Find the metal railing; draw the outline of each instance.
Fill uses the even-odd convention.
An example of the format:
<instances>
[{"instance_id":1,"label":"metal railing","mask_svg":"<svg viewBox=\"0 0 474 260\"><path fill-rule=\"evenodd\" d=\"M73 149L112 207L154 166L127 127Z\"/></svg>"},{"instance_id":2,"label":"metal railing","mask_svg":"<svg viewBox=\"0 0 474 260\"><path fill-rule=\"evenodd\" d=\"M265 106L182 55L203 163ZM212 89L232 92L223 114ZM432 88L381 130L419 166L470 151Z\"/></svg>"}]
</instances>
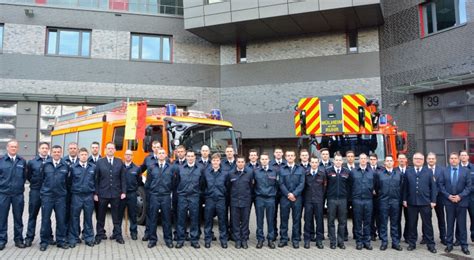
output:
<instances>
[{"instance_id":1,"label":"metal railing","mask_svg":"<svg viewBox=\"0 0 474 260\"><path fill-rule=\"evenodd\" d=\"M166 5L155 3L129 3L129 1L92 0L47 0L43 1L31 0L0 0L0 3L22 4L43 6L62 7L84 9L101 10L114 11L149 14L166 14L183 16L183 7L178 5Z\"/></svg>"}]
</instances>

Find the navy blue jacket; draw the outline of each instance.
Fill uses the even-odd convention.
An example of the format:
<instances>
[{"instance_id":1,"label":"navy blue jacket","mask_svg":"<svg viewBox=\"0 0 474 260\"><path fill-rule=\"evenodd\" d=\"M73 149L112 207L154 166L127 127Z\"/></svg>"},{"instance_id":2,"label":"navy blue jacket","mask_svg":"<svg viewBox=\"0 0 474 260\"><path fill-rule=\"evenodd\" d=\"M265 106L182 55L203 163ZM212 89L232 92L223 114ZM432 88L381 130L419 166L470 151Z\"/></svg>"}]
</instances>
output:
<instances>
[{"instance_id":1,"label":"navy blue jacket","mask_svg":"<svg viewBox=\"0 0 474 260\"><path fill-rule=\"evenodd\" d=\"M204 169L212 168L211 162L211 159L212 158L208 157L206 162L203 161L201 157L198 161L197 159L197 163L199 167L200 166L203 170Z\"/></svg>"},{"instance_id":2,"label":"navy blue jacket","mask_svg":"<svg viewBox=\"0 0 474 260\"><path fill-rule=\"evenodd\" d=\"M152 152L146 157L145 158L141 166L140 167L140 173L142 173L148 170L149 167L155 164L158 160L154 158L154 153Z\"/></svg>"},{"instance_id":3,"label":"navy blue jacket","mask_svg":"<svg viewBox=\"0 0 474 260\"><path fill-rule=\"evenodd\" d=\"M414 167L411 167L406 170L406 172L404 176L403 201L407 201L407 205L418 206L426 206L431 204L429 203L436 203L437 199L437 184L432 171L425 167L423 167L418 175L417 175Z\"/></svg>"},{"instance_id":4,"label":"navy blue jacket","mask_svg":"<svg viewBox=\"0 0 474 260\"><path fill-rule=\"evenodd\" d=\"M469 165L463 167L467 169L471 178L471 183L472 183L471 187L471 191L470 195L471 201L474 201L474 164L470 163L467 164Z\"/></svg>"},{"instance_id":5,"label":"navy blue jacket","mask_svg":"<svg viewBox=\"0 0 474 260\"><path fill-rule=\"evenodd\" d=\"M127 192L136 192L138 188L138 187L142 182L140 170L140 167L136 166L133 162L128 166L125 165L125 162L124 164L125 170L126 182Z\"/></svg>"},{"instance_id":6,"label":"navy blue jacket","mask_svg":"<svg viewBox=\"0 0 474 260\"><path fill-rule=\"evenodd\" d=\"M201 192L201 189L203 181L202 178L203 178L202 169L195 163L191 168L187 163L183 166L178 168L178 171L176 176L177 188L177 192L178 196L199 196Z\"/></svg>"},{"instance_id":7,"label":"navy blue jacket","mask_svg":"<svg viewBox=\"0 0 474 260\"><path fill-rule=\"evenodd\" d=\"M237 169L237 168L230 172L230 193L231 203L230 201L232 207L250 207L252 202L253 196L254 174L251 170L249 173L248 169L244 169L241 174Z\"/></svg>"},{"instance_id":8,"label":"navy blue jacket","mask_svg":"<svg viewBox=\"0 0 474 260\"><path fill-rule=\"evenodd\" d=\"M26 181L27 177L27 161L22 157L16 154L15 161L11 161L10 156L6 155L0 159L0 194L9 195L18 195L24 193L24 185ZM6 210L5 208L1 210Z\"/></svg>"},{"instance_id":9,"label":"navy blue jacket","mask_svg":"<svg viewBox=\"0 0 474 260\"><path fill-rule=\"evenodd\" d=\"M322 160L320 162L320 166L324 167L326 169L334 166L333 162L330 160L328 162L326 166L324 166L324 164Z\"/></svg>"},{"instance_id":10,"label":"navy blue jacket","mask_svg":"<svg viewBox=\"0 0 474 260\"><path fill-rule=\"evenodd\" d=\"M203 187L205 198L208 198L216 200L220 199L224 199L226 198L230 183L229 172L223 171L220 167L216 172L212 167L204 169Z\"/></svg>"},{"instance_id":11,"label":"navy blue jacket","mask_svg":"<svg viewBox=\"0 0 474 260\"><path fill-rule=\"evenodd\" d=\"M255 194L257 197L270 198L275 198L277 194L279 187L279 175L272 167L268 167L268 169L266 172L263 167L258 167L254 172L255 185L254 183L255 190Z\"/></svg>"},{"instance_id":12,"label":"navy blue jacket","mask_svg":"<svg viewBox=\"0 0 474 260\"><path fill-rule=\"evenodd\" d=\"M275 170L275 171L279 172L281 168L287 164L286 160L282 159L282 161L280 165L275 161L277 160L271 160L269 164L269 166Z\"/></svg>"},{"instance_id":13,"label":"navy blue jacket","mask_svg":"<svg viewBox=\"0 0 474 260\"><path fill-rule=\"evenodd\" d=\"M283 166L280 170L280 184L281 196L286 198L290 192L297 198L302 195L304 189L305 181L305 170L301 166L294 164L292 171L288 165Z\"/></svg>"},{"instance_id":14,"label":"navy blue jacket","mask_svg":"<svg viewBox=\"0 0 474 260\"><path fill-rule=\"evenodd\" d=\"M51 157L47 156L45 160L38 155L33 159L29 161L28 160L27 169L27 180L29 181L30 185L30 189L38 190L41 188L42 180L41 172L41 168L45 161Z\"/></svg>"},{"instance_id":15,"label":"navy blue jacket","mask_svg":"<svg viewBox=\"0 0 474 260\"><path fill-rule=\"evenodd\" d=\"M350 172L350 183L351 196L352 200L372 199L374 190L374 177L379 174L375 173L367 166L364 171L360 166ZM349 170L346 167L345 169Z\"/></svg>"},{"instance_id":16,"label":"navy blue jacket","mask_svg":"<svg viewBox=\"0 0 474 260\"><path fill-rule=\"evenodd\" d=\"M230 173L232 171L236 169L236 160L234 160L231 164L227 158L225 159L221 162L221 169L224 171L226 171Z\"/></svg>"},{"instance_id":17,"label":"navy blue jacket","mask_svg":"<svg viewBox=\"0 0 474 260\"><path fill-rule=\"evenodd\" d=\"M338 175L334 167L326 168L327 182L327 200L333 200L348 199L350 190L350 182L349 178L350 174L349 170L341 166L341 170Z\"/></svg>"},{"instance_id":18,"label":"navy blue jacket","mask_svg":"<svg viewBox=\"0 0 474 260\"><path fill-rule=\"evenodd\" d=\"M327 182L327 178L325 168L320 165L316 171L316 175L314 177L311 173L312 171L310 167L306 172L305 177L305 186L304 193L305 203L324 203Z\"/></svg>"},{"instance_id":19,"label":"navy blue jacket","mask_svg":"<svg viewBox=\"0 0 474 260\"><path fill-rule=\"evenodd\" d=\"M146 191L152 195L161 196L170 196L175 186L176 182L177 173L178 167L175 167L168 162L165 162L163 169L158 168L160 163L156 162L148 168L146 181L145 186Z\"/></svg>"},{"instance_id":20,"label":"navy blue jacket","mask_svg":"<svg viewBox=\"0 0 474 260\"><path fill-rule=\"evenodd\" d=\"M113 158L113 165L109 164L107 157L105 157L98 160L96 166L96 192L100 198L119 198L121 194L127 192L125 172L125 168L122 160L116 157Z\"/></svg>"},{"instance_id":21,"label":"navy blue jacket","mask_svg":"<svg viewBox=\"0 0 474 260\"><path fill-rule=\"evenodd\" d=\"M68 192L68 180L70 177L70 166L62 158L59 162L58 167L55 168L52 157L44 163L42 170L42 186L40 190L41 196L48 196L59 197L66 196Z\"/></svg>"},{"instance_id":22,"label":"navy blue jacket","mask_svg":"<svg viewBox=\"0 0 474 260\"><path fill-rule=\"evenodd\" d=\"M255 171L256 169L260 167L260 165L257 161L255 164L256 165L252 165L249 161L247 164L246 162L245 168L246 168L251 171Z\"/></svg>"},{"instance_id":23,"label":"navy blue jacket","mask_svg":"<svg viewBox=\"0 0 474 260\"><path fill-rule=\"evenodd\" d=\"M440 183L438 180L440 179L442 174L444 170L444 167L437 165L435 167L435 171L433 172L427 165L427 167L433 174L435 178L437 185L438 194L437 195L437 203L444 201L444 198L441 192Z\"/></svg>"},{"instance_id":24,"label":"navy blue jacket","mask_svg":"<svg viewBox=\"0 0 474 260\"><path fill-rule=\"evenodd\" d=\"M70 166L73 164L73 163L69 157L69 155L65 156L62 159L64 162ZM80 157L76 156L74 164L79 162L79 158Z\"/></svg>"},{"instance_id":25,"label":"navy blue jacket","mask_svg":"<svg viewBox=\"0 0 474 260\"><path fill-rule=\"evenodd\" d=\"M95 168L96 168L95 164L87 162L86 168L82 167L79 162L71 167L71 171L69 180L70 184L70 189L72 194L89 195L95 193Z\"/></svg>"},{"instance_id":26,"label":"navy blue jacket","mask_svg":"<svg viewBox=\"0 0 474 260\"><path fill-rule=\"evenodd\" d=\"M375 188L377 196L379 201L390 202L394 202L401 203L401 199L402 183L403 177L398 169L399 168L394 168L391 173L385 169L375 176Z\"/></svg>"},{"instance_id":27,"label":"navy blue jacket","mask_svg":"<svg viewBox=\"0 0 474 260\"><path fill-rule=\"evenodd\" d=\"M302 163L298 164L305 170L306 173L311 167L309 162L307 162L306 166Z\"/></svg>"},{"instance_id":28,"label":"navy blue jacket","mask_svg":"<svg viewBox=\"0 0 474 260\"><path fill-rule=\"evenodd\" d=\"M93 158L91 154L88 158L87 162L89 163L96 164L96 163ZM98 155L98 159L102 158L101 155Z\"/></svg>"},{"instance_id":29,"label":"navy blue jacket","mask_svg":"<svg viewBox=\"0 0 474 260\"><path fill-rule=\"evenodd\" d=\"M457 166L457 184L454 188L451 181L451 174L452 166L447 166L443 171L439 179L439 186L444 197L444 201L445 205L450 205L454 203L448 199L449 195L459 195L461 198L460 202L456 203L461 207L469 207L471 189L472 185L470 173L465 167Z\"/></svg>"}]
</instances>

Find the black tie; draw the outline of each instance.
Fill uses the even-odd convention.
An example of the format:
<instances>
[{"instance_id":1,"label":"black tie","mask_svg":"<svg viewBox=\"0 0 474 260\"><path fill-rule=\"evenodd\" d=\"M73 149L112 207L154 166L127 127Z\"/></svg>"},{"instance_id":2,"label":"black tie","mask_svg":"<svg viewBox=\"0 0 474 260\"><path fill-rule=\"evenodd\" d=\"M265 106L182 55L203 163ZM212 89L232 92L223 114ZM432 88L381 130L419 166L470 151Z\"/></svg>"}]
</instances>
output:
<instances>
[{"instance_id":1,"label":"black tie","mask_svg":"<svg viewBox=\"0 0 474 260\"><path fill-rule=\"evenodd\" d=\"M55 168L57 168L58 164L56 161L54 164Z\"/></svg>"},{"instance_id":2,"label":"black tie","mask_svg":"<svg viewBox=\"0 0 474 260\"><path fill-rule=\"evenodd\" d=\"M337 169L337 174L340 174L340 169Z\"/></svg>"},{"instance_id":3,"label":"black tie","mask_svg":"<svg viewBox=\"0 0 474 260\"><path fill-rule=\"evenodd\" d=\"M113 159L109 158L109 164L112 165L112 160Z\"/></svg>"}]
</instances>

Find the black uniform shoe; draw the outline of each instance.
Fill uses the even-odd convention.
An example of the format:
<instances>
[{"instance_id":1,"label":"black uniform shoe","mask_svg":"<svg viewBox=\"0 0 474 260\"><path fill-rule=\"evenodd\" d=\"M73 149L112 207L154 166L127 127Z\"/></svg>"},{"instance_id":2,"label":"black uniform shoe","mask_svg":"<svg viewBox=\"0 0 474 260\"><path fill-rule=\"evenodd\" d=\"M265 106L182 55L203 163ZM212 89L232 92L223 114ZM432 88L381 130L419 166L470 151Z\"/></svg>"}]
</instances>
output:
<instances>
[{"instance_id":1,"label":"black uniform shoe","mask_svg":"<svg viewBox=\"0 0 474 260\"><path fill-rule=\"evenodd\" d=\"M76 244L69 244L70 249L71 248L75 248L76 246Z\"/></svg>"},{"instance_id":2,"label":"black uniform shoe","mask_svg":"<svg viewBox=\"0 0 474 260\"><path fill-rule=\"evenodd\" d=\"M212 241L216 241L217 239L215 235L213 233L212 237Z\"/></svg>"},{"instance_id":3,"label":"black uniform shoe","mask_svg":"<svg viewBox=\"0 0 474 260\"><path fill-rule=\"evenodd\" d=\"M427 244L427 241L424 239L422 239L420 243L421 245L426 244Z\"/></svg>"},{"instance_id":4,"label":"black uniform shoe","mask_svg":"<svg viewBox=\"0 0 474 260\"><path fill-rule=\"evenodd\" d=\"M101 243L102 239L98 238L95 239L95 244L98 245Z\"/></svg>"},{"instance_id":5,"label":"black uniform shoe","mask_svg":"<svg viewBox=\"0 0 474 260\"><path fill-rule=\"evenodd\" d=\"M470 255L470 252L467 247L463 248L462 247L462 252L466 255Z\"/></svg>"},{"instance_id":6,"label":"black uniform shoe","mask_svg":"<svg viewBox=\"0 0 474 260\"><path fill-rule=\"evenodd\" d=\"M116 242L120 244L124 244L126 242L122 239L124 238L119 238L115 240L117 241Z\"/></svg>"},{"instance_id":7,"label":"black uniform shoe","mask_svg":"<svg viewBox=\"0 0 474 260\"><path fill-rule=\"evenodd\" d=\"M137 240L138 238L137 239L137 234L135 233L131 233L131 239L133 240Z\"/></svg>"},{"instance_id":8,"label":"black uniform shoe","mask_svg":"<svg viewBox=\"0 0 474 260\"><path fill-rule=\"evenodd\" d=\"M299 249L299 243L296 242L292 244L294 249Z\"/></svg>"},{"instance_id":9,"label":"black uniform shoe","mask_svg":"<svg viewBox=\"0 0 474 260\"><path fill-rule=\"evenodd\" d=\"M278 245L278 247L283 248L281 247L286 247L287 246L287 242L280 242Z\"/></svg>"},{"instance_id":10,"label":"black uniform shoe","mask_svg":"<svg viewBox=\"0 0 474 260\"><path fill-rule=\"evenodd\" d=\"M274 242L273 241L269 241L268 243L268 247L271 249L275 249L276 247Z\"/></svg>"},{"instance_id":11,"label":"black uniform shoe","mask_svg":"<svg viewBox=\"0 0 474 260\"><path fill-rule=\"evenodd\" d=\"M25 248L26 247L24 243L22 242L15 242L15 247L20 248Z\"/></svg>"},{"instance_id":12,"label":"black uniform shoe","mask_svg":"<svg viewBox=\"0 0 474 260\"><path fill-rule=\"evenodd\" d=\"M429 251L434 254L438 252L437 251L434 247L430 247L429 249L428 247L428 251Z\"/></svg>"},{"instance_id":13,"label":"black uniform shoe","mask_svg":"<svg viewBox=\"0 0 474 260\"><path fill-rule=\"evenodd\" d=\"M179 249L183 247L183 243L177 243L176 246L177 249Z\"/></svg>"},{"instance_id":14,"label":"black uniform shoe","mask_svg":"<svg viewBox=\"0 0 474 260\"><path fill-rule=\"evenodd\" d=\"M53 246L57 244L56 241L52 240L50 242L49 240L49 245L52 245Z\"/></svg>"},{"instance_id":15,"label":"black uniform shoe","mask_svg":"<svg viewBox=\"0 0 474 260\"><path fill-rule=\"evenodd\" d=\"M393 244L392 249L394 249L398 251L402 251L403 250L401 246L399 245L394 245Z\"/></svg>"},{"instance_id":16,"label":"black uniform shoe","mask_svg":"<svg viewBox=\"0 0 474 260\"><path fill-rule=\"evenodd\" d=\"M311 242L316 242L317 241L316 237L312 237L311 240Z\"/></svg>"},{"instance_id":17,"label":"black uniform shoe","mask_svg":"<svg viewBox=\"0 0 474 260\"><path fill-rule=\"evenodd\" d=\"M94 247L94 242L90 241L92 242L85 242L86 245L90 247Z\"/></svg>"},{"instance_id":18,"label":"black uniform shoe","mask_svg":"<svg viewBox=\"0 0 474 260\"><path fill-rule=\"evenodd\" d=\"M235 242L235 247L236 249L240 249L242 247L241 242Z\"/></svg>"},{"instance_id":19,"label":"black uniform shoe","mask_svg":"<svg viewBox=\"0 0 474 260\"><path fill-rule=\"evenodd\" d=\"M454 246L460 246L460 241L456 241L454 244Z\"/></svg>"},{"instance_id":20,"label":"black uniform shoe","mask_svg":"<svg viewBox=\"0 0 474 260\"><path fill-rule=\"evenodd\" d=\"M317 244L316 245L318 249L323 249L324 247L323 243L320 241L315 243Z\"/></svg>"},{"instance_id":21,"label":"black uniform shoe","mask_svg":"<svg viewBox=\"0 0 474 260\"><path fill-rule=\"evenodd\" d=\"M205 248L210 248L211 247L211 243L210 242L206 242L205 244Z\"/></svg>"},{"instance_id":22,"label":"black uniform shoe","mask_svg":"<svg viewBox=\"0 0 474 260\"><path fill-rule=\"evenodd\" d=\"M309 249L310 247L310 242L304 242L304 247L305 249Z\"/></svg>"},{"instance_id":23,"label":"black uniform shoe","mask_svg":"<svg viewBox=\"0 0 474 260\"><path fill-rule=\"evenodd\" d=\"M221 243L221 247L224 249L227 249L228 248L228 244L226 243Z\"/></svg>"},{"instance_id":24,"label":"black uniform shoe","mask_svg":"<svg viewBox=\"0 0 474 260\"><path fill-rule=\"evenodd\" d=\"M166 246L169 248L173 248L174 246L172 242L168 242L167 244L166 242Z\"/></svg>"},{"instance_id":25,"label":"black uniform shoe","mask_svg":"<svg viewBox=\"0 0 474 260\"><path fill-rule=\"evenodd\" d=\"M448 246L445 248L445 252L447 253L449 253L453 250L453 246Z\"/></svg>"},{"instance_id":26,"label":"black uniform shoe","mask_svg":"<svg viewBox=\"0 0 474 260\"><path fill-rule=\"evenodd\" d=\"M145 236L142 237L142 241L148 241L149 239L149 237L145 235Z\"/></svg>"},{"instance_id":27,"label":"black uniform shoe","mask_svg":"<svg viewBox=\"0 0 474 260\"><path fill-rule=\"evenodd\" d=\"M447 242L445 240L441 240L440 244L441 243L443 245L447 246Z\"/></svg>"},{"instance_id":28,"label":"black uniform shoe","mask_svg":"<svg viewBox=\"0 0 474 260\"><path fill-rule=\"evenodd\" d=\"M263 246L263 241L258 241L256 247L257 249L261 249Z\"/></svg>"},{"instance_id":29,"label":"black uniform shoe","mask_svg":"<svg viewBox=\"0 0 474 260\"><path fill-rule=\"evenodd\" d=\"M369 244L365 244L364 247L365 249L369 250L373 250L373 247Z\"/></svg>"},{"instance_id":30,"label":"black uniform shoe","mask_svg":"<svg viewBox=\"0 0 474 260\"><path fill-rule=\"evenodd\" d=\"M46 251L47 247L47 245L41 245L40 247L40 251ZM4 245L3 246L4 248Z\"/></svg>"},{"instance_id":31,"label":"black uniform shoe","mask_svg":"<svg viewBox=\"0 0 474 260\"><path fill-rule=\"evenodd\" d=\"M191 246L196 249L199 249L200 248L200 244L197 242L193 243L191 243Z\"/></svg>"},{"instance_id":32,"label":"black uniform shoe","mask_svg":"<svg viewBox=\"0 0 474 260\"><path fill-rule=\"evenodd\" d=\"M0 251L5 249L5 244L0 244Z\"/></svg>"},{"instance_id":33,"label":"black uniform shoe","mask_svg":"<svg viewBox=\"0 0 474 260\"><path fill-rule=\"evenodd\" d=\"M356 250L362 250L363 249L363 245L361 244L357 244L356 246Z\"/></svg>"},{"instance_id":34,"label":"black uniform shoe","mask_svg":"<svg viewBox=\"0 0 474 260\"><path fill-rule=\"evenodd\" d=\"M58 244L57 247L60 248L65 249L69 249L69 245L67 244Z\"/></svg>"},{"instance_id":35,"label":"black uniform shoe","mask_svg":"<svg viewBox=\"0 0 474 260\"><path fill-rule=\"evenodd\" d=\"M242 248L244 249L248 249L248 245L247 241L242 241Z\"/></svg>"},{"instance_id":36,"label":"black uniform shoe","mask_svg":"<svg viewBox=\"0 0 474 260\"><path fill-rule=\"evenodd\" d=\"M387 245L383 244L380 246L380 250L383 251L385 251L387 249Z\"/></svg>"},{"instance_id":37,"label":"black uniform shoe","mask_svg":"<svg viewBox=\"0 0 474 260\"><path fill-rule=\"evenodd\" d=\"M336 245L335 244L331 244L330 247L332 249L336 249Z\"/></svg>"},{"instance_id":38,"label":"black uniform shoe","mask_svg":"<svg viewBox=\"0 0 474 260\"><path fill-rule=\"evenodd\" d=\"M346 249L345 245L342 243L340 243L339 245L338 243L338 247L341 249Z\"/></svg>"},{"instance_id":39,"label":"black uniform shoe","mask_svg":"<svg viewBox=\"0 0 474 260\"><path fill-rule=\"evenodd\" d=\"M412 251L416 249L415 247L410 245L411 246L408 246L407 250L410 251Z\"/></svg>"},{"instance_id":40,"label":"black uniform shoe","mask_svg":"<svg viewBox=\"0 0 474 260\"><path fill-rule=\"evenodd\" d=\"M348 241L348 237L345 237L344 240L346 243Z\"/></svg>"},{"instance_id":41,"label":"black uniform shoe","mask_svg":"<svg viewBox=\"0 0 474 260\"><path fill-rule=\"evenodd\" d=\"M371 241L376 241L376 237L378 237L376 235L372 235L371 237Z\"/></svg>"},{"instance_id":42,"label":"black uniform shoe","mask_svg":"<svg viewBox=\"0 0 474 260\"><path fill-rule=\"evenodd\" d=\"M25 246L27 247L31 247L32 245L32 241L28 239L26 239L25 242Z\"/></svg>"},{"instance_id":43,"label":"black uniform shoe","mask_svg":"<svg viewBox=\"0 0 474 260\"><path fill-rule=\"evenodd\" d=\"M148 248L152 248L156 246L156 243L152 242L149 242L147 246Z\"/></svg>"}]
</instances>

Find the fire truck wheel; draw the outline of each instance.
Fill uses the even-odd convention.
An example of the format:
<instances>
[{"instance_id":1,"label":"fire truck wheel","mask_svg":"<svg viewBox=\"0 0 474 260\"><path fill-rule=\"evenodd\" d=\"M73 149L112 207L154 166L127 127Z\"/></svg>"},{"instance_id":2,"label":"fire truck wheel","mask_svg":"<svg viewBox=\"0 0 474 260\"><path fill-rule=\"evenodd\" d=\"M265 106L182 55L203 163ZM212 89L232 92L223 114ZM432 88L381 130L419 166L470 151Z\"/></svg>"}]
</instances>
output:
<instances>
[{"instance_id":1,"label":"fire truck wheel","mask_svg":"<svg viewBox=\"0 0 474 260\"><path fill-rule=\"evenodd\" d=\"M143 186L139 186L137 192L137 223L140 225L145 225L146 223L146 209L147 201L145 193L145 189Z\"/></svg>"}]
</instances>

